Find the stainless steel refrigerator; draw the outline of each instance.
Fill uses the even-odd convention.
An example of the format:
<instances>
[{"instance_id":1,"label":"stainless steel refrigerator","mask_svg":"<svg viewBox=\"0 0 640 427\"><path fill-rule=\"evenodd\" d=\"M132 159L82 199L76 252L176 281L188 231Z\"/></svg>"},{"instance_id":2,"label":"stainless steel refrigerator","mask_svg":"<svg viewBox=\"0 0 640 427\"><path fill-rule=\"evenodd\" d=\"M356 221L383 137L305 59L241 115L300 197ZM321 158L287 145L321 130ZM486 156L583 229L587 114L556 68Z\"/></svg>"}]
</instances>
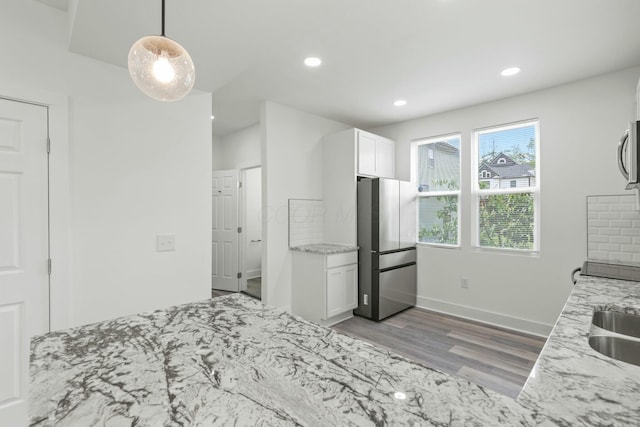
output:
<instances>
[{"instance_id":1,"label":"stainless steel refrigerator","mask_svg":"<svg viewBox=\"0 0 640 427\"><path fill-rule=\"evenodd\" d=\"M361 178L357 185L357 205L358 257L358 307L354 310L354 314L378 321L416 304L417 269L416 264L416 186L410 182L379 178Z\"/></svg>"}]
</instances>

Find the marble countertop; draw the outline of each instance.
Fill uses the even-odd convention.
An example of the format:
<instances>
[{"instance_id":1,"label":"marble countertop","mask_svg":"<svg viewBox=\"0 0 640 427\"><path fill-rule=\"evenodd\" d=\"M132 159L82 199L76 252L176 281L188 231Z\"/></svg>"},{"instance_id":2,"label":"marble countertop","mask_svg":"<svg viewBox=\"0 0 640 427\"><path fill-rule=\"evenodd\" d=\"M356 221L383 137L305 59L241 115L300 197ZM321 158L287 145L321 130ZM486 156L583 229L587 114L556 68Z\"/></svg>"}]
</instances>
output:
<instances>
[{"instance_id":1,"label":"marble countertop","mask_svg":"<svg viewBox=\"0 0 640 427\"><path fill-rule=\"evenodd\" d=\"M581 276L574 289L526 385L517 400L413 362L395 354L312 323L277 308L263 306L259 301L237 294L33 337L31 347L29 414L32 426L134 425L139 426L181 425L200 426L252 425L355 426L378 425L453 426L526 426L637 425L640 415L640 367L619 362L595 352L586 344L593 306L624 307L640 310L640 284Z\"/></svg>"},{"instance_id":2,"label":"marble countertop","mask_svg":"<svg viewBox=\"0 0 640 427\"><path fill-rule=\"evenodd\" d=\"M358 250L358 246L346 245L342 244L324 243L320 243L316 244L312 244L296 246L290 247L291 250L310 253L315 253L325 255L344 253L349 252L353 252Z\"/></svg>"},{"instance_id":3,"label":"marble countertop","mask_svg":"<svg viewBox=\"0 0 640 427\"><path fill-rule=\"evenodd\" d=\"M395 425L410 426L475 425L490 426L532 425L539 422L539 415L524 409L514 400L476 385L419 365L395 354L312 323L278 309L264 306L257 300L238 294L227 296L33 337L31 345L29 416L33 426L203 426L369 426Z\"/></svg>"},{"instance_id":4,"label":"marble countertop","mask_svg":"<svg viewBox=\"0 0 640 427\"><path fill-rule=\"evenodd\" d=\"M592 314L595 309L612 309L640 315L640 283L586 276L578 276L578 280L518 399L523 406L543 414L556 424L576 426L613 426L640 425L640 367L607 357L592 349L588 343Z\"/></svg>"}]
</instances>

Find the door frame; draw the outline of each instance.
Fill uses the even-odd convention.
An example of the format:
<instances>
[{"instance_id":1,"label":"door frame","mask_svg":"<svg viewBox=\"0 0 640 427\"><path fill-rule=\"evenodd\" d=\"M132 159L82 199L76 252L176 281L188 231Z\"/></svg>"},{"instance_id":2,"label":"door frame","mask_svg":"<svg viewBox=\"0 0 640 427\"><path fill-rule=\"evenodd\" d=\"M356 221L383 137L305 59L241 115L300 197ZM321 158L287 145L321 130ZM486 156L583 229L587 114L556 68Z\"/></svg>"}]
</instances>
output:
<instances>
[{"instance_id":1,"label":"door frame","mask_svg":"<svg viewBox=\"0 0 640 427\"><path fill-rule=\"evenodd\" d=\"M239 168L239 180L241 184L239 191L238 199L239 211L238 209L239 224L242 228L243 231L240 236L241 244L238 245L238 262L239 270L241 273L239 288L241 292L247 290L247 275L245 259L245 250L248 244L246 230L247 217L246 206L246 195L245 174L247 170L251 169L262 168L262 164L258 163L257 164L245 165ZM260 191L262 197L263 190L261 186ZM264 235L263 231L260 235ZM262 201L260 205L262 208Z\"/></svg>"},{"instance_id":2,"label":"door frame","mask_svg":"<svg viewBox=\"0 0 640 427\"><path fill-rule=\"evenodd\" d=\"M35 88L16 85L0 81L0 97L10 100L44 106L48 108L48 132L51 143L51 150L49 154L49 251L52 262L52 267L49 279L49 327L52 331L71 327L71 248L69 219L71 214L70 205L69 146L69 103L68 96Z\"/></svg>"}]
</instances>

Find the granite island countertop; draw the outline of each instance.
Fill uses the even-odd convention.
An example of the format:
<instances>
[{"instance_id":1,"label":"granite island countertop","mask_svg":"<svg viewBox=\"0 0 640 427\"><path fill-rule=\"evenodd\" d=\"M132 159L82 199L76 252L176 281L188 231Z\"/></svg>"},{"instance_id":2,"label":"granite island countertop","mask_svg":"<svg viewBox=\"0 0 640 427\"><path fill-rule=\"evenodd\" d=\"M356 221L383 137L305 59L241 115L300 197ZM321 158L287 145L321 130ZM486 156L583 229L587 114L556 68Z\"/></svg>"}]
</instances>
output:
<instances>
[{"instance_id":1,"label":"granite island countertop","mask_svg":"<svg viewBox=\"0 0 640 427\"><path fill-rule=\"evenodd\" d=\"M239 294L222 297L37 336L31 342L29 414L31 426L88 426L101 425L150 427L165 426L375 426L388 425L411 426L475 425L508 426L537 424L539 417L510 398L468 382L420 365L395 354L302 319L277 308L263 306L259 301Z\"/></svg>"},{"instance_id":2,"label":"granite island countertop","mask_svg":"<svg viewBox=\"0 0 640 427\"><path fill-rule=\"evenodd\" d=\"M640 283L587 276L580 276L526 383L517 400L526 408L542 414L558 425L582 426L640 426L640 367L610 358L592 349L588 343L592 314L596 309L611 309L640 315Z\"/></svg>"},{"instance_id":3,"label":"granite island countertop","mask_svg":"<svg viewBox=\"0 0 640 427\"><path fill-rule=\"evenodd\" d=\"M640 284L629 282L580 277L526 385L517 400L413 362L395 354L312 323L239 294L174 307L33 337L31 344L29 415L33 426L135 425L139 426L288 425L323 426L329 425L522 426L638 425L640 418L640 367L616 361L593 351L587 343L592 307L615 304L640 310Z\"/></svg>"},{"instance_id":4,"label":"granite island countertop","mask_svg":"<svg viewBox=\"0 0 640 427\"><path fill-rule=\"evenodd\" d=\"M291 250L302 252L313 253L324 255L327 255L343 253L358 251L358 246L330 243L318 243L314 244L311 244L295 246L290 247L290 251Z\"/></svg>"}]
</instances>

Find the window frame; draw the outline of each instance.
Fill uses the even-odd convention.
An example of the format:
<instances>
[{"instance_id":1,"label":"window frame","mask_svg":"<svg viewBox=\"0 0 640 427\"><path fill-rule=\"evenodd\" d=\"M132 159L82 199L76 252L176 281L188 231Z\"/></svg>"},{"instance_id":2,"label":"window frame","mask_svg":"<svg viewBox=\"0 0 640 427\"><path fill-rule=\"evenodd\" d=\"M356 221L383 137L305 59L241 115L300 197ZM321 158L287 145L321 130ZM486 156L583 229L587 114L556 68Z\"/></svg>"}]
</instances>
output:
<instances>
[{"instance_id":1,"label":"window frame","mask_svg":"<svg viewBox=\"0 0 640 427\"><path fill-rule=\"evenodd\" d=\"M471 196L470 200L473 205L471 209L471 246L477 250L485 251L512 252L524 254L538 254L540 250L540 128L540 122L539 118L535 118L511 123L475 129L471 132ZM488 189L480 189L479 139L480 135L493 132L510 130L534 125L535 131L535 185L527 187L513 187ZM532 249L504 248L480 245L480 200L481 196L502 195L506 194L532 194L534 206L533 213L533 245Z\"/></svg>"},{"instance_id":2,"label":"window frame","mask_svg":"<svg viewBox=\"0 0 640 427\"><path fill-rule=\"evenodd\" d=\"M418 153L421 145L434 144L434 143L446 141L457 138L459 142L458 174L458 186L457 190L422 191L416 191L417 196L416 201L416 214L417 218L416 225L416 243L420 245L427 245L431 247L454 248L461 248L461 223L462 187L463 166L462 159L462 132L455 132L453 133L417 139L412 141L414 147L415 157L414 163L415 171L415 181L417 186L421 185L419 181L420 172L419 157ZM420 204L419 199L424 197L429 198L442 197L445 196L457 196L457 210L456 214L457 222L457 243L453 244L434 242L428 242L420 241L419 233L420 231ZM431 149L434 153L433 166L428 160L427 165L428 168L435 168L435 150Z\"/></svg>"}]
</instances>

